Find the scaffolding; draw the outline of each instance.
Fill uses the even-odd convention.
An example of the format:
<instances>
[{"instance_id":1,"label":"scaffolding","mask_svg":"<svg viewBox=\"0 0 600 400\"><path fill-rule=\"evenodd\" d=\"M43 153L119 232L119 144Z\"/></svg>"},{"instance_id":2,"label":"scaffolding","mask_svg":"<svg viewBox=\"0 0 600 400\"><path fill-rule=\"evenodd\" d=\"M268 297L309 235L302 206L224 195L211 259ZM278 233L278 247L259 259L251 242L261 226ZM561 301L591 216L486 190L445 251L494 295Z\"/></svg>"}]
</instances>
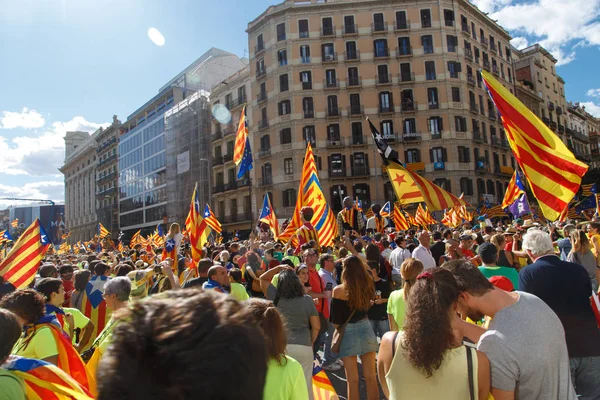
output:
<instances>
[{"instance_id":1,"label":"scaffolding","mask_svg":"<svg viewBox=\"0 0 600 400\"><path fill-rule=\"evenodd\" d=\"M210 114L209 93L204 90L200 90L187 97L165 113L165 119L167 178L167 212L169 222L177 222L183 225L189 211L189 206L194 187L198 183L198 197L202 208L210 199L210 170L211 162L210 139Z\"/></svg>"}]
</instances>

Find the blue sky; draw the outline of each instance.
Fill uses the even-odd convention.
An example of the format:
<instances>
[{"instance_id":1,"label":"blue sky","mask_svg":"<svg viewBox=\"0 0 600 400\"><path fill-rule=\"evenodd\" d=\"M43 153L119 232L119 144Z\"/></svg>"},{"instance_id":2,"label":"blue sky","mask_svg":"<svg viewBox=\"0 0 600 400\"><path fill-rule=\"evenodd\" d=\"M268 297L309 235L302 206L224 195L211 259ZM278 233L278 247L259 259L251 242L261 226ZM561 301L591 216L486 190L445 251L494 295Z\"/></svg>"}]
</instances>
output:
<instances>
[{"instance_id":1,"label":"blue sky","mask_svg":"<svg viewBox=\"0 0 600 400\"><path fill-rule=\"evenodd\" d=\"M241 56L247 55L246 24L278 0L163 1L151 0L99 0L0 0L0 139L0 196L63 199L62 176L58 170L64 159L64 132L68 130L93 131L116 115L123 121L132 112L154 95L161 86L211 47L218 47ZM568 100L589 102L588 110L600 113L600 108L591 102L600 100L586 94L589 90L600 88L600 77L595 73L600 59L600 28L598 24L600 0L570 0L568 9L563 7L563 0L473 0L478 6L507 27L520 44L541 42L556 53L564 64L557 69L567 82L566 91ZM147 30L156 27L166 39L165 46L158 47L148 38ZM529 21L536 21L536 27L529 26Z\"/></svg>"}]
</instances>

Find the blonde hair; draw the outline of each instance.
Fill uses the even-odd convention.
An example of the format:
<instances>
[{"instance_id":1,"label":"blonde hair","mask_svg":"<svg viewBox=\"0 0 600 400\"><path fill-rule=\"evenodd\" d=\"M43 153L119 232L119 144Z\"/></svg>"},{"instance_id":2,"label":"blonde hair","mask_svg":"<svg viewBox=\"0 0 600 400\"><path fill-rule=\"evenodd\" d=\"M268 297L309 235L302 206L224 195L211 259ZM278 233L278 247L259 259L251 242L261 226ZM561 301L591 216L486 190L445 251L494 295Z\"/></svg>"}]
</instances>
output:
<instances>
[{"instance_id":1,"label":"blonde hair","mask_svg":"<svg viewBox=\"0 0 600 400\"><path fill-rule=\"evenodd\" d=\"M403 293L404 299L407 299L411 288L416 282L417 276L423 272L424 267L421 261L415 258L407 258L402 264L400 270L401 275L404 281L403 288Z\"/></svg>"},{"instance_id":2,"label":"blonde hair","mask_svg":"<svg viewBox=\"0 0 600 400\"><path fill-rule=\"evenodd\" d=\"M570 239L572 243L572 253L579 252L583 254L587 253L590 249L590 243L588 239L586 234L582 231L577 230L573 230L570 234Z\"/></svg>"},{"instance_id":3,"label":"blonde hair","mask_svg":"<svg viewBox=\"0 0 600 400\"><path fill-rule=\"evenodd\" d=\"M175 227L177 230L177 232L181 232L180 226L178 223L174 223L170 225L169 233L172 233Z\"/></svg>"},{"instance_id":4,"label":"blonde hair","mask_svg":"<svg viewBox=\"0 0 600 400\"><path fill-rule=\"evenodd\" d=\"M501 245L506 243L506 239L505 239L503 234L498 233L498 234L493 235L490 240L491 243L494 244L498 251L499 252L503 250L504 250L504 246L503 245Z\"/></svg>"}]
</instances>

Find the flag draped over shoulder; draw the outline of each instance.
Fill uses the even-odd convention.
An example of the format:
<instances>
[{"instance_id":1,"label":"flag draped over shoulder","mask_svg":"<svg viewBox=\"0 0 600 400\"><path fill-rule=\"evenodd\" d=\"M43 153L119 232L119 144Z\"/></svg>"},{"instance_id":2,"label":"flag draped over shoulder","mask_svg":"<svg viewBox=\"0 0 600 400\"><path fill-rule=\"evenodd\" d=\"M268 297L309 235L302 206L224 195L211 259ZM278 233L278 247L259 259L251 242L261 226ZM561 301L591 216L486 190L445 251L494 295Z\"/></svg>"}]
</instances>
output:
<instances>
[{"instance_id":1,"label":"flag draped over shoulder","mask_svg":"<svg viewBox=\"0 0 600 400\"><path fill-rule=\"evenodd\" d=\"M199 262L202 256L202 249L207 240L209 231L207 223L205 222L200 209L200 205L197 193L197 183L192 194L190 206L190 210L186 219L186 226L189 236L192 253L192 257L195 266Z\"/></svg>"},{"instance_id":2,"label":"flag draped over shoulder","mask_svg":"<svg viewBox=\"0 0 600 400\"><path fill-rule=\"evenodd\" d=\"M279 236L279 227L277 218L271 204L268 194L265 194L263 204L259 218L259 221L267 224L274 236L275 240L277 240Z\"/></svg>"},{"instance_id":3,"label":"flag draped over shoulder","mask_svg":"<svg viewBox=\"0 0 600 400\"><path fill-rule=\"evenodd\" d=\"M483 70L481 73L488 92L500 114L506 132L506 136L517 161L545 217L552 221L558 219L561 213L568 205L579 189L583 175L587 172L588 166L575 158L571 151L567 147L546 125L488 72Z\"/></svg>"},{"instance_id":4,"label":"flag draped over shoulder","mask_svg":"<svg viewBox=\"0 0 600 400\"><path fill-rule=\"evenodd\" d=\"M429 210L434 211L447 209L452 207L466 205L466 202L443 189L419 175L405 168L398 158L397 152L387 145L383 137L368 118L369 125L373 136L374 141L383 160L398 201L403 205L407 204L425 202Z\"/></svg>"},{"instance_id":5,"label":"flag draped over shoulder","mask_svg":"<svg viewBox=\"0 0 600 400\"><path fill-rule=\"evenodd\" d=\"M288 241L291 237L302 224L300 217L300 211L302 207L309 206L313 208L314 212L313 218L311 222L317 231L319 236L319 242L321 246L329 246L333 244L333 239L337 233L336 219L332 210L326 201L318 176L311 145L308 143L304 161L296 205L292 219L284 231L278 238L284 242Z\"/></svg>"},{"instance_id":6,"label":"flag draped over shoulder","mask_svg":"<svg viewBox=\"0 0 600 400\"><path fill-rule=\"evenodd\" d=\"M23 233L15 243L11 250L0 264L0 274L6 282L10 283L17 289L22 289L27 287L34 278L44 254L51 244L45 232L40 223L39 219L36 219Z\"/></svg>"},{"instance_id":7,"label":"flag draped over shoulder","mask_svg":"<svg viewBox=\"0 0 600 400\"><path fill-rule=\"evenodd\" d=\"M93 400L92 394L68 374L56 366L52 364L39 360L26 358L17 356L10 356L8 360L2 365L3 368L10 371L23 380L25 385L26 398L30 400Z\"/></svg>"},{"instance_id":8,"label":"flag draped over shoulder","mask_svg":"<svg viewBox=\"0 0 600 400\"><path fill-rule=\"evenodd\" d=\"M525 188L522 182L518 171L515 171L510 181L506 190L504 198L502 203L501 208L505 209L515 202L515 201L519 199L520 195L524 193Z\"/></svg>"},{"instance_id":9,"label":"flag draped over shoulder","mask_svg":"<svg viewBox=\"0 0 600 400\"><path fill-rule=\"evenodd\" d=\"M203 217L206 222L206 223L216 234L220 234L222 232L222 228L221 224L216 217L212 210L208 204L206 204L204 210L204 215Z\"/></svg>"},{"instance_id":10,"label":"flag draped over shoulder","mask_svg":"<svg viewBox=\"0 0 600 400\"><path fill-rule=\"evenodd\" d=\"M94 276L87 284L82 295L82 310L85 316L91 320L94 325L94 329L91 338L92 341L100 334L110 319L111 315L111 310L108 309L106 302L103 297L104 291L104 286L109 278L105 276Z\"/></svg>"}]
</instances>

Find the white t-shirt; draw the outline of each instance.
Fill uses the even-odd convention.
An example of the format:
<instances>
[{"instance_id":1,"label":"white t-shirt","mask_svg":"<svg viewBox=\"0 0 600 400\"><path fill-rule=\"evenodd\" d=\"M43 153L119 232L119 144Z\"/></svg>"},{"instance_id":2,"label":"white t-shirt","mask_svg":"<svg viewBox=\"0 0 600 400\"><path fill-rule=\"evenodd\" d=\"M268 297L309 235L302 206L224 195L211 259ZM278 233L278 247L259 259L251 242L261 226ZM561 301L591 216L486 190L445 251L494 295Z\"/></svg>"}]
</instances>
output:
<instances>
[{"instance_id":1,"label":"white t-shirt","mask_svg":"<svg viewBox=\"0 0 600 400\"><path fill-rule=\"evenodd\" d=\"M413 250L412 257L417 259L423 263L424 269L432 268L436 268L436 263L432 255L430 250L422 245L420 245Z\"/></svg>"},{"instance_id":2,"label":"white t-shirt","mask_svg":"<svg viewBox=\"0 0 600 400\"><path fill-rule=\"evenodd\" d=\"M409 250L405 248L398 247L392 251L389 257L389 261L393 268L392 272L395 276L400 274L400 268L405 259L411 258L411 254Z\"/></svg>"}]
</instances>

